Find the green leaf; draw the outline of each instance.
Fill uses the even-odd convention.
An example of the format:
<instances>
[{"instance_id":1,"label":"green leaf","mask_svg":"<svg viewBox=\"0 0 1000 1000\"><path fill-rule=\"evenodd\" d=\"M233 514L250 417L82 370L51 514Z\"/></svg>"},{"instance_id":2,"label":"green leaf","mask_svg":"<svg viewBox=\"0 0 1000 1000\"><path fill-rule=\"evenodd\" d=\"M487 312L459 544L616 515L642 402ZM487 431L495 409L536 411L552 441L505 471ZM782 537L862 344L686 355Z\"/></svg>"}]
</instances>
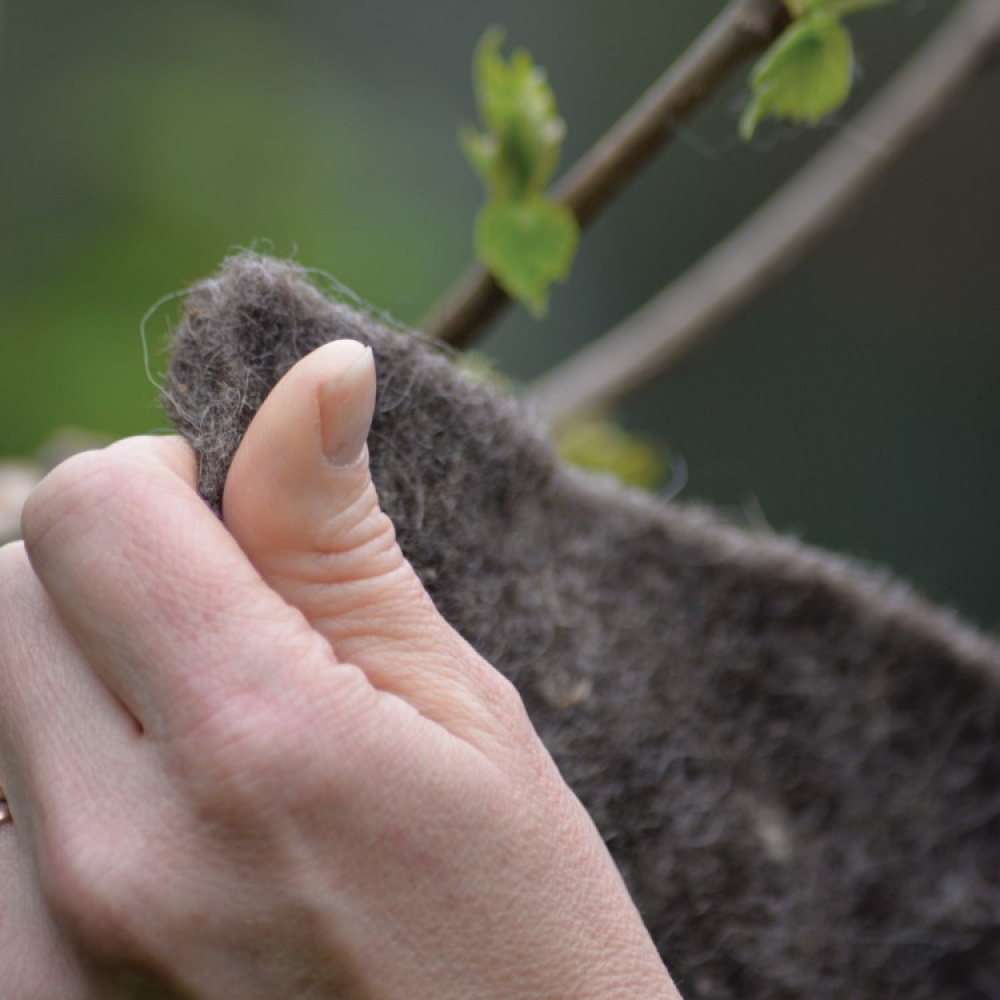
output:
<instances>
[{"instance_id":1,"label":"green leaf","mask_svg":"<svg viewBox=\"0 0 1000 1000\"><path fill-rule=\"evenodd\" d=\"M600 416L581 416L560 427L556 435L556 442L561 458L580 468L612 475L625 484L651 490L663 484L670 470L670 456L664 445L629 433L612 421Z\"/></svg>"},{"instance_id":2,"label":"green leaf","mask_svg":"<svg viewBox=\"0 0 1000 1000\"><path fill-rule=\"evenodd\" d=\"M579 242L579 226L568 208L546 199L544 193L556 169L565 130L544 72L524 49L518 50L506 61L500 53L504 33L493 27L481 38L474 60L474 75L480 115L485 131L466 129L459 136L467 159L486 184L489 199L476 221L476 249L479 258L509 295L525 303L537 317L547 310L549 284L567 276Z\"/></svg>"},{"instance_id":3,"label":"green leaf","mask_svg":"<svg viewBox=\"0 0 1000 1000\"><path fill-rule=\"evenodd\" d=\"M564 206L537 196L517 201L494 201L485 206L477 219L476 234L476 249L480 258L508 294L526 304L536 317L543 315L547 309L549 284L568 275L580 238L579 228L574 215Z\"/></svg>"},{"instance_id":4,"label":"green leaf","mask_svg":"<svg viewBox=\"0 0 1000 1000\"><path fill-rule=\"evenodd\" d=\"M461 139L468 160L484 181L492 197L517 199L542 194L556 170L566 125L558 114L554 95L542 69L536 66L527 50L519 49L506 62L499 51L505 34L497 27L486 32L478 45L474 61L474 74L478 105L485 133L464 130Z\"/></svg>"},{"instance_id":5,"label":"green leaf","mask_svg":"<svg viewBox=\"0 0 1000 1000\"><path fill-rule=\"evenodd\" d=\"M785 5L791 17L797 19L812 13L826 13L841 18L849 14L891 3L894 0L785 0Z\"/></svg>"},{"instance_id":6,"label":"green leaf","mask_svg":"<svg viewBox=\"0 0 1000 1000\"><path fill-rule=\"evenodd\" d=\"M853 70L853 50L850 36L834 14L823 11L807 14L787 28L757 64L751 74L752 98L740 122L740 131L744 139L748 139L766 116L813 124L840 107L849 95Z\"/></svg>"}]
</instances>

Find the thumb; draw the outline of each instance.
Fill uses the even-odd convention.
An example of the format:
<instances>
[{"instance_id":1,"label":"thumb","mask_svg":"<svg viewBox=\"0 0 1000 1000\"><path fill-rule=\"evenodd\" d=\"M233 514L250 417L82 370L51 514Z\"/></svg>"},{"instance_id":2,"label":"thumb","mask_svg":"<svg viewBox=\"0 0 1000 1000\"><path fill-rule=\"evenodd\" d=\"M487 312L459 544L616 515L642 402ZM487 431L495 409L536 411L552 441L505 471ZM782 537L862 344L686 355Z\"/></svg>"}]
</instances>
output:
<instances>
[{"instance_id":1,"label":"thumb","mask_svg":"<svg viewBox=\"0 0 1000 1000\"><path fill-rule=\"evenodd\" d=\"M375 686L403 696L422 712L452 728L496 701L503 680L443 621L397 543L393 525L380 507L369 469L366 441L375 404L375 372L372 351L356 341L342 340L324 345L296 364L271 392L250 425L232 463L224 491L223 518L230 531L268 585L299 610L330 643L338 659L361 667Z\"/></svg>"}]
</instances>

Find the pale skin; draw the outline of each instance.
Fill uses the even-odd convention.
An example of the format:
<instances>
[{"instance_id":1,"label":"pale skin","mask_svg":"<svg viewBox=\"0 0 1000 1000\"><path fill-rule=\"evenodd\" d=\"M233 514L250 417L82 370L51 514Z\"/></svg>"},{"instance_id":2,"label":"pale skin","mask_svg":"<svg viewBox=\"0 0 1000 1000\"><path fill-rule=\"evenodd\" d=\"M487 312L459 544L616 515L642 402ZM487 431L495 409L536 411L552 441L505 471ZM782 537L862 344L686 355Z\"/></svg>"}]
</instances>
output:
<instances>
[{"instance_id":1,"label":"pale skin","mask_svg":"<svg viewBox=\"0 0 1000 1000\"><path fill-rule=\"evenodd\" d=\"M514 689L441 619L398 547L370 480L363 442L375 395L371 356L353 341L318 349L286 375L255 419L231 467L221 524L195 494L195 457L178 438L136 438L76 457L55 470L31 495L23 515L24 542L0 549L0 779L14 820L0 826L0 994L7 1000L335 998L397 1000L645 1000L678 996L596 830L541 744Z\"/></svg>"}]
</instances>

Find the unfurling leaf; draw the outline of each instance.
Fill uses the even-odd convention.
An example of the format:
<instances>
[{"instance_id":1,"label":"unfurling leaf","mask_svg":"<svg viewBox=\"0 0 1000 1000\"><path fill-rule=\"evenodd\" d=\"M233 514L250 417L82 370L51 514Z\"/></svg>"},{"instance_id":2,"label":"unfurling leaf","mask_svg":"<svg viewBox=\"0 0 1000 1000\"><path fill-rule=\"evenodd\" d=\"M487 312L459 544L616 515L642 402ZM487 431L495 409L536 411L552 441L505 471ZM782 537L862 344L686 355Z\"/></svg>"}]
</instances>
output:
<instances>
[{"instance_id":1,"label":"unfurling leaf","mask_svg":"<svg viewBox=\"0 0 1000 1000\"><path fill-rule=\"evenodd\" d=\"M750 79L752 97L740 121L740 133L745 140L751 138L761 119L772 117L813 124L842 106L850 92L853 73L853 45L850 37L840 20L850 14L888 4L894 0L784 0L784 4L793 22L770 47L752 70Z\"/></svg>"},{"instance_id":2,"label":"unfurling leaf","mask_svg":"<svg viewBox=\"0 0 1000 1000\"><path fill-rule=\"evenodd\" d=\"M807 15L789 27L757 64L751 75L752 98L741 120L740 129L743 138L749 139L762 118L772 117L813 124L840 107L849 96L853 70L853 50L850 36L836 16L824 12Z\"/></svg>"},{"instance_id":3,"label":"unfurling leaf","mask_svg":"<svg viewBox=\"0 0 1000 1000\"><path fill-rule=\"evenodd\" d=\"M566 126L558 114L554 95L542 69L536 66L527 50L518 49L507 63L499 52L505 33L495 26L487 31L478 45L475 60L475 84L478 104L485 134L467 130L461 137L468 160L485 182L491 197L520 199L543 193L556 170Z\"/></svg>"},{"instance_id":4,"label":"unfurling leaf","mask_svg":"<svg viewBox=\"0 0 1000 1000\"><path fill-rule=\"evenodd\" d=\"M478 217L476 229L476 248L480 258L508 294L525 303L536 317L545 314L548 301L548 287L553 281L565 278L569 273L579 240L579 229L575 217L565 206L537 197L516 201L495 201L485 206Z\"/></svg>"},{"instance_id":5,"label":"unfurling leaf","mask_svg":"<svg viewBox=\"0 0 1000 1000\"><path fill-rule=\"evenodd\" d=\"M500 52L504 32L493 27L481 39L475 57L475 81L478 105L485 132L465 129L460 137L467 159L486 184L488 199L476 222L476 248L478 256L508 294L526 304L537 317L545 313L550 283L568 276L579 240L579 228L570 210L544 197L557 165L565 130L544 72L522 48L506 62Z\"/></svg>"}]
</instances>

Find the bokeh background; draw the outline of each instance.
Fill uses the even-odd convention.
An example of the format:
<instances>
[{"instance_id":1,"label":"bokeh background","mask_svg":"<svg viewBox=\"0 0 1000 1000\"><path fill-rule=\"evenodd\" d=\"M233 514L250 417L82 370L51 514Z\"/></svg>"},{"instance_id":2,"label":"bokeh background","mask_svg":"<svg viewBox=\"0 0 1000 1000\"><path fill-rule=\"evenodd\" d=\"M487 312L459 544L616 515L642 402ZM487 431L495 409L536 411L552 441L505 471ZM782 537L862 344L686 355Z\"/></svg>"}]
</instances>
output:
<instances>
[{"instance_id":1,"label":"bokeh background","mask_svg":"<svg viewBox=\"0 0 1000 1000\"><path fill-rule=\"evenodd\" d=\"M723 6L723 0L546 0L335 3L328 0L90 0L6 0L0 22L0 455L31 455L54 429L72 424L118 436L165 428L144 364L140 320L155 302L211 271L232 248L255 245L329 271L365 298L413 323L466 267L480 188L457 149L457 129L474 118L469 67L474 44L486 26L499 22L548 69L569 128L564 163L576 157L622 112ZM991 630L1000 626L1000 68L992 67L835 235L688 362L623 409L626 425L664 439L689 469L683 498L706 500L816 543L892 565L927 593ZM816 133L770 126L748 147L735 138L745 91L742 73L589 233L571 281L556 290L544 323L513 311L484 343L502 370L525 382L640 305L750 211L826 138L851 129L851 114L955 4L941 0L898 0L893 6L854 18L859 80L849 109ZM176 303L166 303L146 324L155 369Z\"/></svg>"}]
</instances>

